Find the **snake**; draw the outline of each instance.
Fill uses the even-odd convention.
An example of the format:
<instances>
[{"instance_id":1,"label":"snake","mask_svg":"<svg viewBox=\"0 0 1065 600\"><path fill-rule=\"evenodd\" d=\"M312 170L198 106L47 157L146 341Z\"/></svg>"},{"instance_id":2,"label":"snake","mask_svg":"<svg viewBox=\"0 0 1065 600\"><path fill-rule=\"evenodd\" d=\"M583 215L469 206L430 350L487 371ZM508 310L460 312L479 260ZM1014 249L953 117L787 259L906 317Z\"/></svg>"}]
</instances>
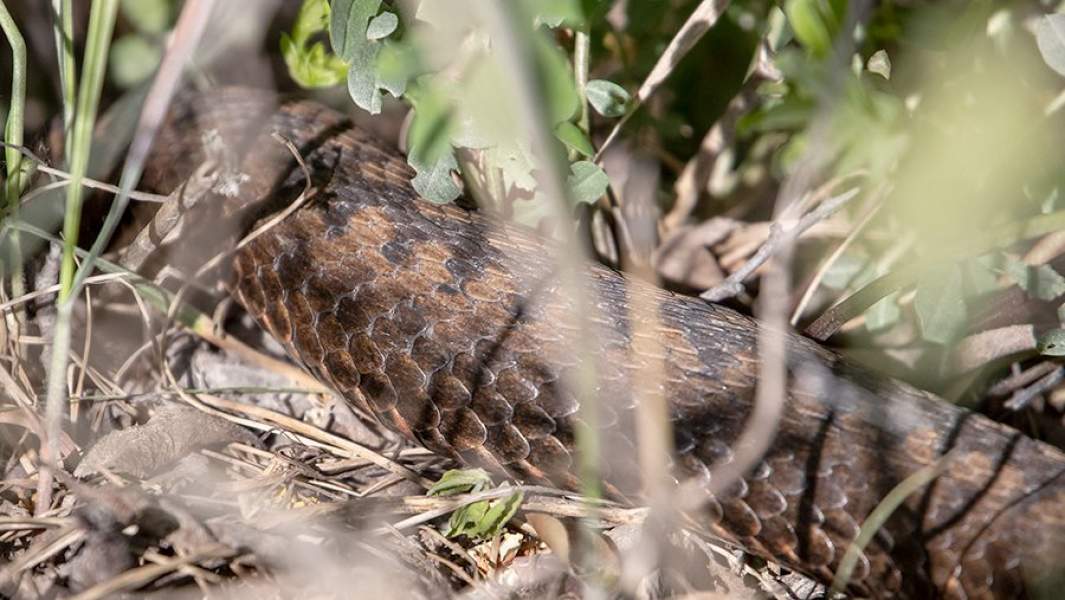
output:
<instances>
[{"instance_id":1,"label":"snake","mask_svg":"<svg viewBox=\"0 0 1065 600\"><path fill-rule=\"evenodd\" d=\"M416 174L398 151L323 104L241 87L179 95L175 100L146 163L142 187L168 192L178 188L205 159L204 131L224 141L235 173L171 251L168 260L231 243L256 230L232 255L226 280L232 295L302 368L385 427L441 455L522 481L579 490L582 434L597 440L603 489L628 502L639 502L642 482L637 462L642 401L649 389L663 400L672 446L666 466L669 481L710 488L719 467L739 459L738 443L754 412L760 369L758 321L729 308L671 292L589 259L576 259L576 294L564 281L560 260L570 259L553 239L487 211L423 200L410 183ZM785 398L767 450L741 477L701 500L689 520L709 536L823 582L831 582L851 546L858 550L845 589L854 596L882 598L1010 598L1032 596L1060 576L1065 538L1065 455L1056 448L906 384L848 362L824 346L790 331L787 335ZM885 498L931 470L937 475L920 481L872 531L862 527ZM304 202L277 222L276 213L299 197Z\"/></svg>"}]
</instances>

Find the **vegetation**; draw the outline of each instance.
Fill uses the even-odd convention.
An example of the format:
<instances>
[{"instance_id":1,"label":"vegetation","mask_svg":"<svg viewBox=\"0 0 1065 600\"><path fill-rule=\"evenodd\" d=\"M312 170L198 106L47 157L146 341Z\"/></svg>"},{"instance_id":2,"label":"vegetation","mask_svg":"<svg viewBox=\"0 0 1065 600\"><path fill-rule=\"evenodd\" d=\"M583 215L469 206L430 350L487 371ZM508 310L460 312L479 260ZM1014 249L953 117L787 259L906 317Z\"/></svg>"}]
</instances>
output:
<instances>
[{"instance_id":1,"label":"vegetation","mask_svg":"<svg viewBox=\"0 0 1065 600\"><path fill-rule=\"evenodd\" d=\"M220 335L204 271L142 277L115 259L145 225L141 207L168 199L136 190L165 107L179 88L247 84L313 97L345 111L404 150L418 194L435 204L470 199L482 210L528 225L574 250L594 247L593 259L823 340L852 359L1016 426L1034 437L1060 439L1065 402L1065 202L1059 154L1065 140L1065 16L1053 2L1010 3L831 0L533 0L453 2L442 0L295 0L242 9L211 0L0 1L0 116L4 124L0 403L0 538L6 565L0 572L0 595L45 594L65 589L98 598L121 589L261 585L255 575L271 572L285 527L353 555L396 559L449 593L491 578L548 548L575 564L584 584L631 593L635 585L610 568L616 550L575 533L564 518L595 513L591 528L640 521L647 512L602 501L594 480L599 457L594 431L582 432L584 496L576 500L555 490L510 488L480 471L453 470L321 400L324 388L249 343ZM70 467L96 440L159 416L161 406L174 399L260 433L257 440L187 412L128 443L134 455L159 445L159 435L215 465L210 478L238 498L121 472L126 459L93 459L92 484L72 478ZM407 485L383 506L393 524L361 528L375 543L360 543L307 516L396 485ZM215 544L148 531L134 553L127 526L147 528L151 510L165 512L184 536L207 535ZM202 360L239 355L268 374L212 380ZM948 466L935 465L887 499L860 537L864 542L903 499ZM785 597L782 584L766 566L747 562L748 585ZM342 563L319 564L324 573L323 582L346 577ZM245 518L240 526L220 521L211 502ZM225 452L199 448L195 433L227 445ZM301 588L302 579L272 581L281 595ZM522 507L537 506L542 516L517 522ZM375 586L404 585L376 573ZM117 546L123 559L98 565ZM836 585L843 589L857 546ZM703 563L728 553L710 548ZM252 534L241 526L269 522Z\"/></svg>"}]
</instances>

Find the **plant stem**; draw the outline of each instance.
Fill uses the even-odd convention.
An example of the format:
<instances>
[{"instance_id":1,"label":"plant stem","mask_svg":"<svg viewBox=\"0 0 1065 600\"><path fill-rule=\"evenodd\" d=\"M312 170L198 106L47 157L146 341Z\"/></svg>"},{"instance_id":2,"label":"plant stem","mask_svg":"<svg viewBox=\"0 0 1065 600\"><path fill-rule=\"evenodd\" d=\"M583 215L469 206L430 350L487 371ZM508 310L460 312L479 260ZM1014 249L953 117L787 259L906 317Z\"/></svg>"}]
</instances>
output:
<instances>
[{"instance_id":1,"label":"plant stem","mask_svg":"<svg viewBox=\"0 0 1065 600\"><path fill-rule=\"evenodd\" d=\"M60 82L63 104L63 113L64 135L70 135L74 117L76 101L76 66L73 45L73 33L72 0L53 0L53 17L55 21L53 28L55 36ZM70 145L66 144L66 157L68 164L70 157Z\"/></svg>"},{"instance_id":2,"label":"plant stem","mask_svg":"<svg viewBox=\"0 0 1065 600\"><path fill-rule=\"evenodd\" d=\"M588 79L590 56L590 38L587 31L582 30L576 32L574 52L574 66L576 87L580 100L580 116L578 125L583 132L588 133L590 124L588 104L586 94Z\"/></svg>"},{"instance_id":3,"label":"plant stem","mask_svg":"<svg viewBox=\"0 0 1065 600\"><path fill-rule=\"evenodd\" d=\"M23 117L26 89L26 48L24 40L4 2L0 0L0 26L12 50L12 78L9 108L5 128L5 140L10 146L5 147L6 173L7 178L3 194L6 200L6 214L8 218L17 218L21 185L22 156L18 149L11 146L21 146L23 142ZM10 253L7 258L5 271L11 275L11 295L18 297L26 291L23 279L20 237L13 231L8 240ZM9 325L17 327L17 321L21 321L22 311L15 314L15 322L9 321Z\"/></svg>"},{"instance_id":4,"label":"plant stem","mask_svg":"<svg viewBox=\"0 0 1065 600\"><path fill-rule=\"evenodd\" d=\"M5 141L14 146L21 146L23 142L23 116L26 88L26 47L22 36L2 0L0 0L0 25L12 49L13 63L10 103L5 129ZM5 158L7 165L7 177L5 189L6 202L9 210L16 211L18 206L19 186L22 157L18 150L9 146L5 150Z\"/></svg>"},{"instance_id":5,"label":"plant stem","mask_svg":"<svg viewBox=\"0 0 1065 600\"><path fill-rule=\"evenodd\" d=\"M167 108L180 80L184 66L188 62L204 31L216 0L188 0L182 10L169 47L163 59L147 96L122 170L119 193L115 198L96 239L83 263L75 275L70 292L72 296L78 296L80 284L93 272L95 261L107 246L128 204L131 194L139 181L153 140L165 117Z\"/></svg>"},{"instance_id":6,"label":"plant stem","mask_svg":"<svg viewBox=\"0 0 1065 600\"><path fill-rule=\"evenodd\" d=\"M91 9L84 63L85 72L80 83L70 142L70 184L68 189L63 231L65 241L60 276L61 290L59 296L59 303L69 302L71 298L71 285L75 272L74 249L77 245L78 232L80 225L82 194L81 180L85 177L88 165L93 130L103 84L110 42L117 12L118 0L95 0Z\"/></svg>"},{"instance_id":7,"label":"plant stem","mask_svg":"<svg viewBox=\"0 0 1065 600\"><path fill-rule=\"evenodd\" d=\"M865 548L890 517L906 499L939 476L945 469L953 458L953 454L947 454L935 462L913 473L893 488L863 522L857 537L848 547L836 571L831 588L830 596L833 597L843 592L852 575Z\"/></svg>"},{"instance_id":8,"label":"plant stem","mask_svg":"<svg viewBox=\"0 0 1065 600\"><path fill-rule=\"evenodd\" d=\"M63 405L65 398L65 377L70 345L70 322L74 298L72 294L75 271L75 254L80 223L82 196L81 181L86 175L94 125L104 80L108 54L117 12L118 0L95 0L91 8L85 54L83 62L85 72L80 82L75 113L69 139L70 184L68 188L63 227L64 239L63 257L60 269L60 287L47 386L46 423L47 443L42 445L42 467L38 482L38 502L36 509L39 514L49 508L51 496L51 471L59 456L57 443L62 424Z\"/></svg>"}]
</instances>

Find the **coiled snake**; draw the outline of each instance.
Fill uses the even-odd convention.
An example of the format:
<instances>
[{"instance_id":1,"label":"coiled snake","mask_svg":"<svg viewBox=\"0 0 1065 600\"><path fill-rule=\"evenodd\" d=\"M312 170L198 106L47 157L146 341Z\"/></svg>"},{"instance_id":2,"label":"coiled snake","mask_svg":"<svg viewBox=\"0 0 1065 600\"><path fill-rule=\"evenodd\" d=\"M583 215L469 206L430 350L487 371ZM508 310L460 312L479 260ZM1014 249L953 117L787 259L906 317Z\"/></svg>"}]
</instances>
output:
<instances>
[{"instance_id":1,"label":"coiled snake","mask_svg":"<svg viewBox=\"0 0 1065 600\"><path fill-rule=\"evenodd\" d=\"M563 384L581 365L571 346L575 331L571 300L560 289L551 247L530 230L452 205L438 206L419 199L409 183L413 173L398 154L351 125L342 115L312 102L278 102L272 95L244 90L222 90L177 103L157 141L144 178L147 187L170 191L204 159L200 131L214 128L242 158L239 194L223 202L181 243L190 250L240 236L256 218L292 200L303 190L306 178L289 151L269 136L276 131L296 144L319 192L310 202L235 254L231 286L238 301L311 373L392 429L441 454L500 469L521 480L575 486L574 432L580 418L577 398ZM868 544L850 580L849 592L872 597L1016 597L1065 564L1058 554L1065 542L1065 455L1051 447L898 382L854 368L807 339L794 335L789 342L789 391L782 421L769 451L745 479L709 503L701 517L708 531L752 552L827 582L870 511L898 482L950 452L951 463L938 478L907 498ZM678 480L709 475L711 466L730 459L751 408L759 369L754 321L731 310L628 280L613 270L589 262L582 271L593 309L587 317L601 351L595 358L605 481L621 494L638 489L633 473L634 382L646 366L658 363L675 437L674 474ZM651 323L658 346L633 343L648 330L633 322L628 308L636 294L653 299L658 315Z\"/></svg>"}]
</instances>

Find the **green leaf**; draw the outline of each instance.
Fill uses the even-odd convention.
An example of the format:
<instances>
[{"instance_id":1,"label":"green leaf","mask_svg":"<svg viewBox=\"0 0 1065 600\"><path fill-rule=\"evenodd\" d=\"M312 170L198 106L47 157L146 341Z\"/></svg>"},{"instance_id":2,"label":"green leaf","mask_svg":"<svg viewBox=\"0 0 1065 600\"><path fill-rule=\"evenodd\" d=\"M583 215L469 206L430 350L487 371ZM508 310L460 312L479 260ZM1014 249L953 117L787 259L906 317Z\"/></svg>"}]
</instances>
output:
<instances>
[{"instance_id":1,"label":"green leaf","mask_svg":"<svg viewBox=\"0 0 1065 600\"><path fill-rule=\"evenodd\" d=\"M136 28L139 32L149 34L160 34L166 31L171 23L174 8L172 0L121 0L120 7L123 17Z\"/></svg>"},{"instance_id":2,"label":"green leaf","mask_svg":"<svg viewBox=\"0 0 1065 600\"><path fill-rule=\"evenodd\" d=\"M466 493L475 493L488 488L492 482L490 475L483 469L476 468L474 469L453 469L446 471L434 485L425 493L429 496L445 496Z\"/></svg>"},{"instance_id":3,"label":"green leaf","mask_svg":"<svg viewBox=\"0 0 1065 600\"><path fill-rule=\"evenodd\" d=\"M430 84L413 87L406 96L414 108L414 114L407 132L407 144L411 161L423 164L435 163L444 155L451 152L453 123L452 113L453 109L450 101L439 87Z\"/></svg>"},{"instance_id":4,"label":"green leaf","mask_svg":"<svg viewBox=\"0 0 1065 600\"><path fill-rule=\"evenodd\" d=\"M142 82L152 75L160 63L162 56L162 49L139 34L129 34L118 39L111 45L110 64L110 74L116 84L120 87L128 89Z\"/></svg>"},{"instance_id":5,"label":"green leaf","mask_svg":"<svg viewBox=\"0 0 1065 600\"><path fill-rule=\"evenodd\" d=\"M462 535L467 535L474 538L473 532L478 529L479 524L484 518L489 508L489 501L478 501L463 506L454 511L449 519L448 528L445 532L446 537L456 537Z\"/></svg>"},{"instance_id":6,"label":"green leaf","mask_svg":"<svg viewBox=\"0 0 1065 600\"><path fill-rule=\"evenodd\" d=\"M330 6L327 0L304 0L297 15L292 31L291 37L295 44L302 47L316 34L325 30L329 23L330 13Z\"/></svg>"},{"instance_id":7,"label":"green leaf","mask_svg":"<svg viewBox=\"0 0 1065 600\"><path fill-rule=\"evenodd\" d=\"M330 16L330 9L327 0L305 0L302 5L295 21L291 35L282 32L280 44L281 51L290 75L296 83L305 88L331 87L343 81L348 72L348 65L338 57L327 50L322 42L309 43L313 36L325 30Z\"/></svg>"},{"instance_id":8,"label":"green leaf","mask_svg":"<svg viewBox=\"0 0 1065 600\"><path fill-rule=\"evenodd\" d=\"M1048 265L1031 266L1013 257L1007 258L1006 271L1010 278L1014 281L1032 297L1040 300L1049 301L1053 300L1065 293L1065 277Z\"/></svg>"},{"instance_id":9,"label":"green leaf","mask_svg":"<svg viewBox=\"0 0 1065 600\"><path fill-rule=\"evenodd\" d=\"M832 45L832 34L821 6L821 0L787 0L784 9L796 37L799 41L813 56L822 57L828 54Z\"/></svg>"},{"instance_id":10,"label":"green leaf","mask_svg":"<svg viewBox=\"0 0 1065 600\"><path fill-rule=\"evenodd\" d=\"M369 23L367 29L367 38L371 40L378 40L389 36L397 29L399 21L397 15L386 11L373 18Z\"/></svg>"},{"instance_id":11,"label":"green leaf","mask_svg":"<svg viewBox=\"0 0 1065 600\"><path fill-rule=\"evenodd\" d=\"M452 513L445 536L452 537L464 535L472 539L481 539L490 538L500 533L506 524L516 513L523 499L523 494L520 490L507 497L491 501L477 501L464 506Z\"/></svg>"},{"instance_id":12,"label":"green leaf","mask_svg":"<svg viewBox=\"0 0 1065 600\"><path fill-rule=\"evenodd\" d=\"M432 163L423 163L408 156L408 163L416 170L416 175L411 181L413 187L424 199L437 204L446 204L461 196L461 190L452 177L452 173L458 170L458 165L453 151L449 151Z\"/></svg>"},{"instance_id":13,"label":"green leaf","mask_svg":"<svg viewBox=\"0 0 1065 600\"><path fill-rule=\"evenodd\" d=\"M1041 354L1049 356L1065 356L1065 330L1059 329L1046 332L1039 340L1038 345L1038 349Z\"/></svg>"},{"instance_id":14,"label":"green leaf","mask_svg":"<svg viewBox=\"0 0 1065 600\"><path fill-rule=\"evenodd\" d=\"M618 84L605 80L592 80L587 83L586 90L586 96L589 102L598 113L606 117L621 117L628 108L631 98L628 92Z\"/></svg>"},{"instance_id":15,"label":"green leaf","mask_svg":"<svg viewBox=\"0 0 1065 600\"><path fill-rule=\"evenodd\" d=\"M1060 75L1065 76L1065 14L1051 14L1039 18L1035 24L1036 41L1041 55L1046 64Z\"/></svg>"},{"instance_id":16,"label":"green leaf","mask_svg":"<svg viewBox=\"0 0 1065 600\"><path fill-rule=\"evenodd\" d=\"M962 333L967 317L967 310L965 301L962 295L963 277L960 269L956 264L933 270L922 278L918 283L914 301L914 305L924 338L929 341L942 344L950 343Z\"/></svg>"},{"instance_id":17,"label":"green leaf","mask_svg":"<svg viewBox=\"0 0 1065 600\"><path fill-rule=\"evenodd\" d=\"M409 44L384 41L377 57L377 84L397 98L405 94L409 81L419 71L418 51Z\"/></svg>"},{"instance_id":18,"label":"green leaf","mask_svg":"<svg viewBox=\"0 0 1065 600\"><path fill-rule=\"evenodd\" d=\"M377 15L382 0L333 0L329 26L330 40L334 50L341 58L351 62L361 48L369 45L367 34L370 19Z\"/></svg>"},{"instance_id":19,"label":"green leaf","mask_svg":"<svg viewBox=\"0 0 1065 600\"><path fill-rule=\"evenodd\" d=\"M609 180L605 172L596 164L588 161L577 161L571 165L571 173L567 179L567 185L570 191L571 198L574 202L591 204L597 201L605 192L609 184Z\"/></svg>"},{"instance_id":20,"label":"green leaf","mask_svg":"<svg viewBox=\"0 0 1065 600\"><path fill-rule=\"evenodd\" d=\"M479 523L476 533L479 537L490 538L498 534L516 513L523 500L523 492L519 490L507 497L502 499L491 501L488 509Z\"/></svg>"},{"instance_id":21,"label":"green leaf","mask_svg":"<svg viewBox=\"0 0 1065 600\"><path fill-rule=\"evenodd\" d=\"M544 98L547 103L549 122L553 126L561 122L571 120L579 110L580 102L569 60L554 41L543 35L534 35L534 45L536 52L536 64L543 87Z\"/></svg>"},{"instance_id":22,"label":"green leaf","mask_svg":"<svg viewBox=\"0 0 1065 600\"><path fill-rule=\"evenodd\" d=\"M281 38L281 51L290 75L296 83L305 88L313 88L330 87L338 84L343 81L347 73L348 67L344 62L334 55L328 53L321 42L317 42L308 48L299 46L288 34L282 33Z\"/></svg>"},{"instance_id":23,"label":"green leaf","mask_svg":"<svg viewBox=\"0 0 1065 600\"><path fill-rule=\"evenodd\" d=\"M330 39L334 49L340 57L349 64L347 80L349 94L357 106L375 115L380 112L382 99L379 89L376 67L376 59L381 46L380 42L368 38L369 21L376 16L382 0L333 0L330 24Z\"/></svg>"},{"instance_id":24,"label":"green leaf","mask_svg":"<svg viewBox=\"0 0 1065 600\"><path fill-rule=\"evenodd\" d=\"M564 121L556 126L554 131L555 137L561 141L565 146L585 157L590 157L594 155L595 149L585 133L580 128L570 121Z\"/></svg>"},{"instance_id":25,"label":"green leaf","mask_svg":"<svg viewBox=\"0 0 1065 600\"><path fill-rule=\"evenodd\" d=\"M556 28L564 24L573 28L584 28L587 22L584 10L579 0L524 0L527 14L532 14L535 23L543 24L551 28Z\"/></svg>"}]
</instances>

